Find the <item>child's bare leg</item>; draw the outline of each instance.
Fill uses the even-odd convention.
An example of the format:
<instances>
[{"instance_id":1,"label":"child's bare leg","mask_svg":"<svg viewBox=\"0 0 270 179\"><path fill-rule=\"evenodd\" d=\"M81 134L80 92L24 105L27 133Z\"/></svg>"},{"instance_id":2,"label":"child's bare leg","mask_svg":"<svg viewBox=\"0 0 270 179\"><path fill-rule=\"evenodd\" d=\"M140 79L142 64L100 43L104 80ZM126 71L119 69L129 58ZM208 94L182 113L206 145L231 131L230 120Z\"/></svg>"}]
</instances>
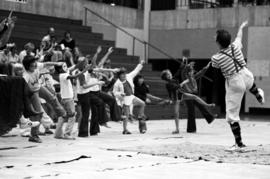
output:
<instances>
[{"instance_id":1,"label":"child's bare leg","mask_svg":"<svg viewBox=\"0 0 270 179\"><path fill-rule=\"evenodd\" d=\"M191 94L187 93L184 93L183 95L183 99L181 100L191 100L189 99L195 100L199 103L207 107L215 107L215 104L214 103L210 104L209 104L204 101L199 97L196 95Z\"/></svg>"},{"instance_id":2,"label":"child's bare leg","mask_svg":"<svg viewBox=\"0 0 270 179\"><path fill-rule=\"evenodd\" d=\"M127 128L128 118L130 114L130 107L129 106L125 106L124 104L123 108L124 112L124 116L125 116L123 120L123 134L131 134L128 130Z\"/></svg>"},{"instance_id":3,"label":"child's bare leg","mask_svg":"<svg viewBox=\"0 0 270 179\"><path fill-rule=\"evenodd\" d=\"M180 107L179 102L180 104L179 100L175 100L177 101L174 101L174 109L175 123L176 130L171 133L175 134L178 134L179 132L179 105Z\"/></svg>"}]
</instances>

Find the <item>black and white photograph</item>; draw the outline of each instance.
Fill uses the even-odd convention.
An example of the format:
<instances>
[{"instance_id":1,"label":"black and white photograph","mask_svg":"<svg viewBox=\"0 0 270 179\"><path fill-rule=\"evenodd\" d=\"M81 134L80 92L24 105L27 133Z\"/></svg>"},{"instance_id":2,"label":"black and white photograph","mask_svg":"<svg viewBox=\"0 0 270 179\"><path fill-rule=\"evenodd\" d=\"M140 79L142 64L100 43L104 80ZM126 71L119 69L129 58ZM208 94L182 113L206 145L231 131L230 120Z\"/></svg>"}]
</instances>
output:
<instances>
[{"instance_id":1,"label":"black and white photograph","mask_svg":"<svg viewBox=\"0 0 270 179\"><path fill-rule=\"evenodd\" d=\"M270 0L0 0L0 179L180 179L270 179Z\"/></svg>"}]
</instances>

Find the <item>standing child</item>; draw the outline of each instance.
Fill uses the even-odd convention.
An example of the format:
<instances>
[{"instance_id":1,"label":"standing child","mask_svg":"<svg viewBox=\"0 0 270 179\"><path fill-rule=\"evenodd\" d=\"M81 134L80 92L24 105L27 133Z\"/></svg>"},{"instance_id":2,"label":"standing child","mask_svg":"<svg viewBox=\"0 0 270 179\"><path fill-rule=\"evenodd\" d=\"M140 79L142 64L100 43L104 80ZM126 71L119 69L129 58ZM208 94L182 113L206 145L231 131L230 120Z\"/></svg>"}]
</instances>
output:
<instances>
[{"instance_id":1,"label":"standing child","mask_svg":"<svg viewBox=\"0 0 270 179\"><path fill-rule=\"evenodd\" d=\"M178 80L174 78L169 70L163 70L161 74L161 79L167 82L166 85L167 90L169 95L169 97L172 101L174 105L174 110L175 122L176 130L171 133L174 134L179 134L179 112L180 102L186 100L194 100L198 102L200 104L207 107L213 107L216 105L214 104L208 104L205 102L199 97L195 95L188 93L184 92L183 87L182 89L183 84L180 84Z\"/></svg>"},{"instance_id":2,"label":"standing child","mask_svg":"<svg viewBox=\"0 0 270 179\"><path fill-rule=\"evenodd\" d=\"M63 106L66 111L66 116L63 118L59 118L58 121L55 133L55 138L60 139L69 139L74 140L75 138L72 134L73 129L75 121L76 121L75 114L76 116L75 109L74 96L73 87L71 81L73 79L75 79L88 70L89 66L87 66L87 68L81 72L75 75L70 75L70 70L71 70L76 67L73 66L69 68L68 68L66 63L64 62L62 66L59 71L60 75L59 74L60 88L60 93L62 101ZM68 119L68 121L65 130L63 135L63 130L64 118Z\"/></svg>"},{"instance_id":3,"label":"standing child","mask_svg":"<svg viewBox=\"0 0 270 179\"><path fill-rule=\"evenodd\" d=\"M198 94L198 87L197 82L196 80L202 77L210 66L210 62L209 64L201 70L199 72L195 73L194 66L195 62L192 62L185 66L184 75L185 80L181 83L183 88L184 92L196 95ZM197 107L206 120L208 124L212 123L215 117L206 107L207 106L202 105L195 100L186 100L187 112L188 112L187 131L189 133L195 133L196 131L196 124L195 111L195 107Z\"/></svg>"}]
</instances>

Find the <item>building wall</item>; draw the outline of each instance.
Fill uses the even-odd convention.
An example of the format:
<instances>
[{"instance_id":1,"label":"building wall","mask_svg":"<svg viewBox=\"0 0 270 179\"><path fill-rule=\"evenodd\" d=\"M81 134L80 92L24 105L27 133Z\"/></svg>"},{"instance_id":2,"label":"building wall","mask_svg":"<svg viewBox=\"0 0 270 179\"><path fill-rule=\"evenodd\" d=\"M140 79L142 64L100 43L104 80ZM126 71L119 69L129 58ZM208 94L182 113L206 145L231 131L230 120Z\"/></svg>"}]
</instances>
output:
<instances>
[{"instance_id":1,"label":"building wall","mask_svg":"<svg viewBox=\"0 0 270 179\"><path fill-rule=\"evenodd\" d=\"M249 38L248 39L248 52L247 56L248 60L248 66L249 68L253 73L255 77L255 82L258 86L264 90L266 98L266 102L263 106L258 103L257 100L255 100L254 96L249 93L247 93L246 98L246 104L245 109L247 112L250 107L262 108L260 107L266 108L270 108L270 101L267 99L270 99L270 49L269 51L270 45L270 27L251 27L248 31Z\"/></svg>"},{"instance_id":2,"label":"building wall","mask_svg":"<svg viewBox=\"0 0 270 179\"><path fill-rule=\"evenodd\" d=\"M182 51L184 49L190 49L192 58L208 58L216 51L216 47L214 39L216 29L224 28L230 31L235 36L238 26L245 20L249 20L249 26L270 26L270 15L269 6L258 6L256 7L242 7L228 8L206 9L183 10L163 11L155 11L151 13L150 42L168 52L175 57L181 57ZM150 58L158 59L167 58L152 49L151 48L149 54ZM247 34L244 37L244 45L247 46ZM244 51L246 55L246 47Z\"/></svg>"},{"instance_id":3,"label":"building wall","mask_svg":"<svg viewBox=\"0 0 270 179\"><path fill-rule=\"evenodd\" d=\"M128 55L133 55L133 38L127 35L121 31L119 30L117 30L116 35L116 45L117 47L126 48L127 50ZM140 59L144 59L144 45L136 40L135 42L134 49L134 55L141 57L140 58ZM135 36L141 40L143 40L144 36L144 34L143 30L137 29L131 29L125 28L125 30Z\"/></svg>"},{"instance_id":4,"label":"building wall","mask_svg":"<svg viewBox=\"0 0 270 179\"><path fill-rule=\"evenodd\" d=\"M269 26L270 24L269 18L270 16L269 6L264 6L242 7L239 7L232 8L226 8L204 9L183 9L167 11L151 11L151 29L162 29L160 30L169 29L198 29L215 28L230 27L234 27L238 26L243 21L247 19L249 20L251 26Z\"/></svg>"},{"instance_id":5,"label":"building wall","mask_svg":"<svg viewBox=\"0 0 270 179\"><path fill-rule=\"evenodd\" d=\"M87 7L102 15L104 17L114 22L118 25L125 27L132 28L143 28L143 12L135 10L135 9L117 6L113 7L109 5L101 3L97 3L85 0L29 0L26 4L10 2L5 0L0 0L0 8L5 10L10 9L17 11L36 14L51 16L63 18L75 19L84 20L85 18L85 12L84 7ZM88 24L107 24L103 21L88 13L87 17L88 21Z\"/></svg>"},{"instance_id":6,"label":"building wall","mask_svg":"<svg viewBox=\"0 0 270 179\"><path fill-rule=\"evenodd\" d=\"M171 55L176 58L182 58L182 52L185 48L190 50L190 58L203 59L208 59L218 50L215 42L215 38L216 28L209 28L207 29L182 29L160 30L155 30L151 29L150 36L150 43L154 44ZM166 59L166 57L155 50L150 48L149 52L150 56L149 58L158 59ZM244 47L244 54L246 54L247 40L247 33L244 33L243 43ZM235 37L238 28L227 28Z\"/></svg>"}]
</instances>

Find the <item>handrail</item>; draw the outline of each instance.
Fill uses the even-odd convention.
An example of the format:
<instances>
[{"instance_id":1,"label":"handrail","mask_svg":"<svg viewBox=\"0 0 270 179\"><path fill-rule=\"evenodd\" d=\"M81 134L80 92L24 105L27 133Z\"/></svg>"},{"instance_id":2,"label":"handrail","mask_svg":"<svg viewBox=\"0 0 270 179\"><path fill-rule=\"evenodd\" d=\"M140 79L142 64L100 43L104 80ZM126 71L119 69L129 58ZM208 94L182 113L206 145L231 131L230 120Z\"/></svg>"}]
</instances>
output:
<instances>
[{"instance_id":1,"label":"handrail","mask_svg":"<svg viewBox=\"0 0 270 179\"><path fill-rule=\"evenodd\" d=\"M154 45L150 43L140 39L135 36L122 28L115 24L109 20L105 18L96 12L86 7L83 8L85 8L85 23L87 20L87 14L86 12L88 11L90 12L101 19L108 23L114 27L118 29L134 39L143 44L146 45L146 44L152 48L156 50L162 54L170 58L171 59L176 61L179 62L178 60L167 53Z\"/></svg>"},{"instance_id":2,"label":"handrail","mask_svg":"<svg viewBox=\"0 0 270 179\"><path fill-rule=\"evenodd\" d=\"M115 24L109 20L105 18L96 12L86 7L84 7L85 11L85 18L84 20L86 26L87 22L87 11L91 12L91 13L108 23L114 27L120 30L129 36L133 38L133 54L134 56L134 52L135 44L134 46L135 40L136 40L141 43L144 44L145 52L145 59L146 57L146 44L152 48L156 50L162 54L179 63L181 62L164 51L154 45L150 43L140 39L135 36L124 29ZM202 77L211 82L213 82L214 81L204 75Z\"/></svg>"}]
</instances>

